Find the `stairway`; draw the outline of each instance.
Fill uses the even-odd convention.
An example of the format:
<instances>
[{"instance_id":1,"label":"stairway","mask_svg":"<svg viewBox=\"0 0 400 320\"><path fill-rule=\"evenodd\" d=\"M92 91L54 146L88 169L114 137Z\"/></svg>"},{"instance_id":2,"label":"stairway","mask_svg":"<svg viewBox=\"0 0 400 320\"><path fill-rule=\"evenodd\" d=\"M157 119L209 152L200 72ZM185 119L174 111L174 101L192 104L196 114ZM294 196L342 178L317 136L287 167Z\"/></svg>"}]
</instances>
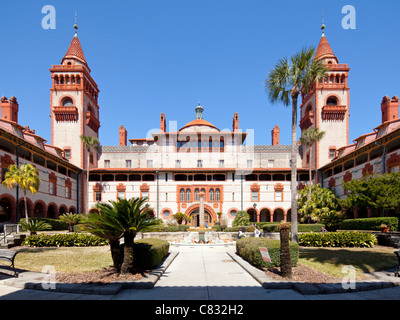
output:
<instances>
[{"instance_id":1,"label":"stairway","mask_svg":"<svg viewBox=\"0 0 400 320\"><path fill-rule=\"evenodd\" d=\"M16 246L20 246L26 237L26 235L24 234L11 234L7 235L5 241L4 240L4 233L0 233L0 239L2 239L2 240L0 244L0 249L8 249Z\"/></svg>"}]
</instances>

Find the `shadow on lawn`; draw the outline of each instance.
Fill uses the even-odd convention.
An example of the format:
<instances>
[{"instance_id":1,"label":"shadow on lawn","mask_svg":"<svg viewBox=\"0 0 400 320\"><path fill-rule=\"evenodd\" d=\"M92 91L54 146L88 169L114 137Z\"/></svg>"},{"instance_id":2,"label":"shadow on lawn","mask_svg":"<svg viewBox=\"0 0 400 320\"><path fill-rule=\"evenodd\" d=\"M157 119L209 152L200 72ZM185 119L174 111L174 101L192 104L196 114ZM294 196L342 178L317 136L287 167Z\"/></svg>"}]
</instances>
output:
<instances>
[{"instance_id":1,"label":"shadow on lawn","mask_svg":"<svg viewBox=\"0 0 400 320\"><path fill-rule=\"evenodd\" d=\"M395 249L393 249L393 252L381 251L357 248L317 248L302 248L299 252L300 258L308 260L312 262L324 263L328 263L336 266L351 265L365 272L377 271L392 268L397 265L397 259L394 253Z\"/></svg>"}]
</instances>

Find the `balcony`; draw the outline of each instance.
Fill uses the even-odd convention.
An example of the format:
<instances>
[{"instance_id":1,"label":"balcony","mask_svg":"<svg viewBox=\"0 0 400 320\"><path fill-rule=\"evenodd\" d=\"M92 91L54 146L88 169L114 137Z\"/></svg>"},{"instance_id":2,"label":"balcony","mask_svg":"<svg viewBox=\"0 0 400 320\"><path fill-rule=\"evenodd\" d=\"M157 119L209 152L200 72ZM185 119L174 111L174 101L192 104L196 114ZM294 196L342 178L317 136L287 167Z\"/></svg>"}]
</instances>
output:
<instances>
[{"instance_id":1,"label":"balcony","mask_svg":"<svg viewBox=\"0 0 400 320\"><path fill-rule=\"evenodd\" d=\"M78 109L74 106L55 106L54 108L53 106L53 111L55 118L56 121L77 121L78 113Z\"/></svg>"},{"instance_id":2,"label":"balcony","mask_svg":"<svg viewBox=\"0 0 400 320\"><path fill-rule=\"evenodd\" d=\"M100 123L98 119L89 111L87 111L86 114L86 123L93 131L98 132L99 126L100 128Z\"/></svg>"},{"instance_id":3,"label":"balcony","mask_svg":"<svg viewBox=\"0 0 400 320\"><path fill-rule=\"evenodd\" d=\"M300 128L303 130L307 129L312 125L314 124L314 113L311 109L310 111L306 113L304 117L301 119L300 124Z\"/></svg>"},{"instance_id":4,"label":"balcony","mask_svg":"<svg viewBox=\"0 0 400 320\"><path fill-rule=\"evenodd\" d=\"M344 105L327 105L322 108L322 120L327 121L331 120L342 121L344 120L347 111L347 107Z\"/></svg>"}]
</instances>

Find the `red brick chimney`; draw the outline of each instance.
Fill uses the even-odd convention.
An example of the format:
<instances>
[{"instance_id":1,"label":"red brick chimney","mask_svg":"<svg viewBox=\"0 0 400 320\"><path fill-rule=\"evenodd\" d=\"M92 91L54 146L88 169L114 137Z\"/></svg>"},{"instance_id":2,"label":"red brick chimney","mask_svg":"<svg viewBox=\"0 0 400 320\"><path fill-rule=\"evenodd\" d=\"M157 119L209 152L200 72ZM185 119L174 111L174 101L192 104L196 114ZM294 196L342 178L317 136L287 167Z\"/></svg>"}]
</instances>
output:
<instances>
[{"instance_id":1,"label":"red brick chimney","mask_svg":"<svg viewBox=\"0 0 400 320\"><path fill-rule=\"evenodd\" d=\"M233 125L232 128L233 132L238 132L239 130L239 118L238 113L234 113L233 121Z\"/></svg>"},{"instance_id":2,"label":"red brick chimney","mask_svg":"<svg viewBox=\"0 0 400 320\"><path fill-rule=\"evenodd\" d=\"M278 125L274 125L276 126L272 129L271 133L272 141L272 145L279 145L279 143L280 129Z\"/></svg>"},{"instance_id":3,"label":"red brick chimney","mask_svg":"<svg viewBox=\"0 0 400 320\"><path fill-rule=\"evenodd\" d=\"M384 96L381 104L382 118L382 123L399 118L399 98L395 95L391 100L388 96Z\"/></svg>"},{"instance_id":4,"label":"red brick chimney","mask_svg":"<svg viewBox=\"0 0 400 320\"><path fill-rule=\"evenodd\" d=\"M127 144L127 131L122 124L119 129L119 145L122 146L126 146Z\"/></svg>"},{"instance_id":5,"label":"red brick chimney","mask_svg":"<svg viewBox=\"0 0 400 320\"><path fill-rule=\"evenodd\" d=\"M164 113L161 113L160 118L160 130L161 132L165 132L166 130L166 119Z\"/></svg>"},{"instance_id":6,"label":"red brick chimney","mask_svg":"<svg viewBox=\"0 0 400 320\"><path fill-rule=\"evenodd\" d=\"M13 95L9 100L4 96L0 98L1 112L1 118L7 120L12 121L18 123L18 116L19 106L16 98Z\"/></svg>"}]
</instances>

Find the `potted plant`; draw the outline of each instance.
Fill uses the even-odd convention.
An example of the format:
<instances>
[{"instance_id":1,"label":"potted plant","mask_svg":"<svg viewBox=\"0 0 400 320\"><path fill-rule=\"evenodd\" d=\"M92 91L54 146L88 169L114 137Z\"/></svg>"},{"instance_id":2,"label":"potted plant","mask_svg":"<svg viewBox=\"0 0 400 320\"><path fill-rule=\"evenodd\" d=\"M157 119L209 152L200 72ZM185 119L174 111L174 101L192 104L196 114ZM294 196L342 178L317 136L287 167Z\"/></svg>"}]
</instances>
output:
<instances>
[{"instance_id":1,"label":"potted plant","mask_svg":"<svg viewBox=\"0 0 400 320\"><path fill-rule=\"evenodd\" d=\"M383 224L381 224L380 229L381 232L388 232L389 231L389 227L387 225Z\"/></svg>"}]
</instances>

